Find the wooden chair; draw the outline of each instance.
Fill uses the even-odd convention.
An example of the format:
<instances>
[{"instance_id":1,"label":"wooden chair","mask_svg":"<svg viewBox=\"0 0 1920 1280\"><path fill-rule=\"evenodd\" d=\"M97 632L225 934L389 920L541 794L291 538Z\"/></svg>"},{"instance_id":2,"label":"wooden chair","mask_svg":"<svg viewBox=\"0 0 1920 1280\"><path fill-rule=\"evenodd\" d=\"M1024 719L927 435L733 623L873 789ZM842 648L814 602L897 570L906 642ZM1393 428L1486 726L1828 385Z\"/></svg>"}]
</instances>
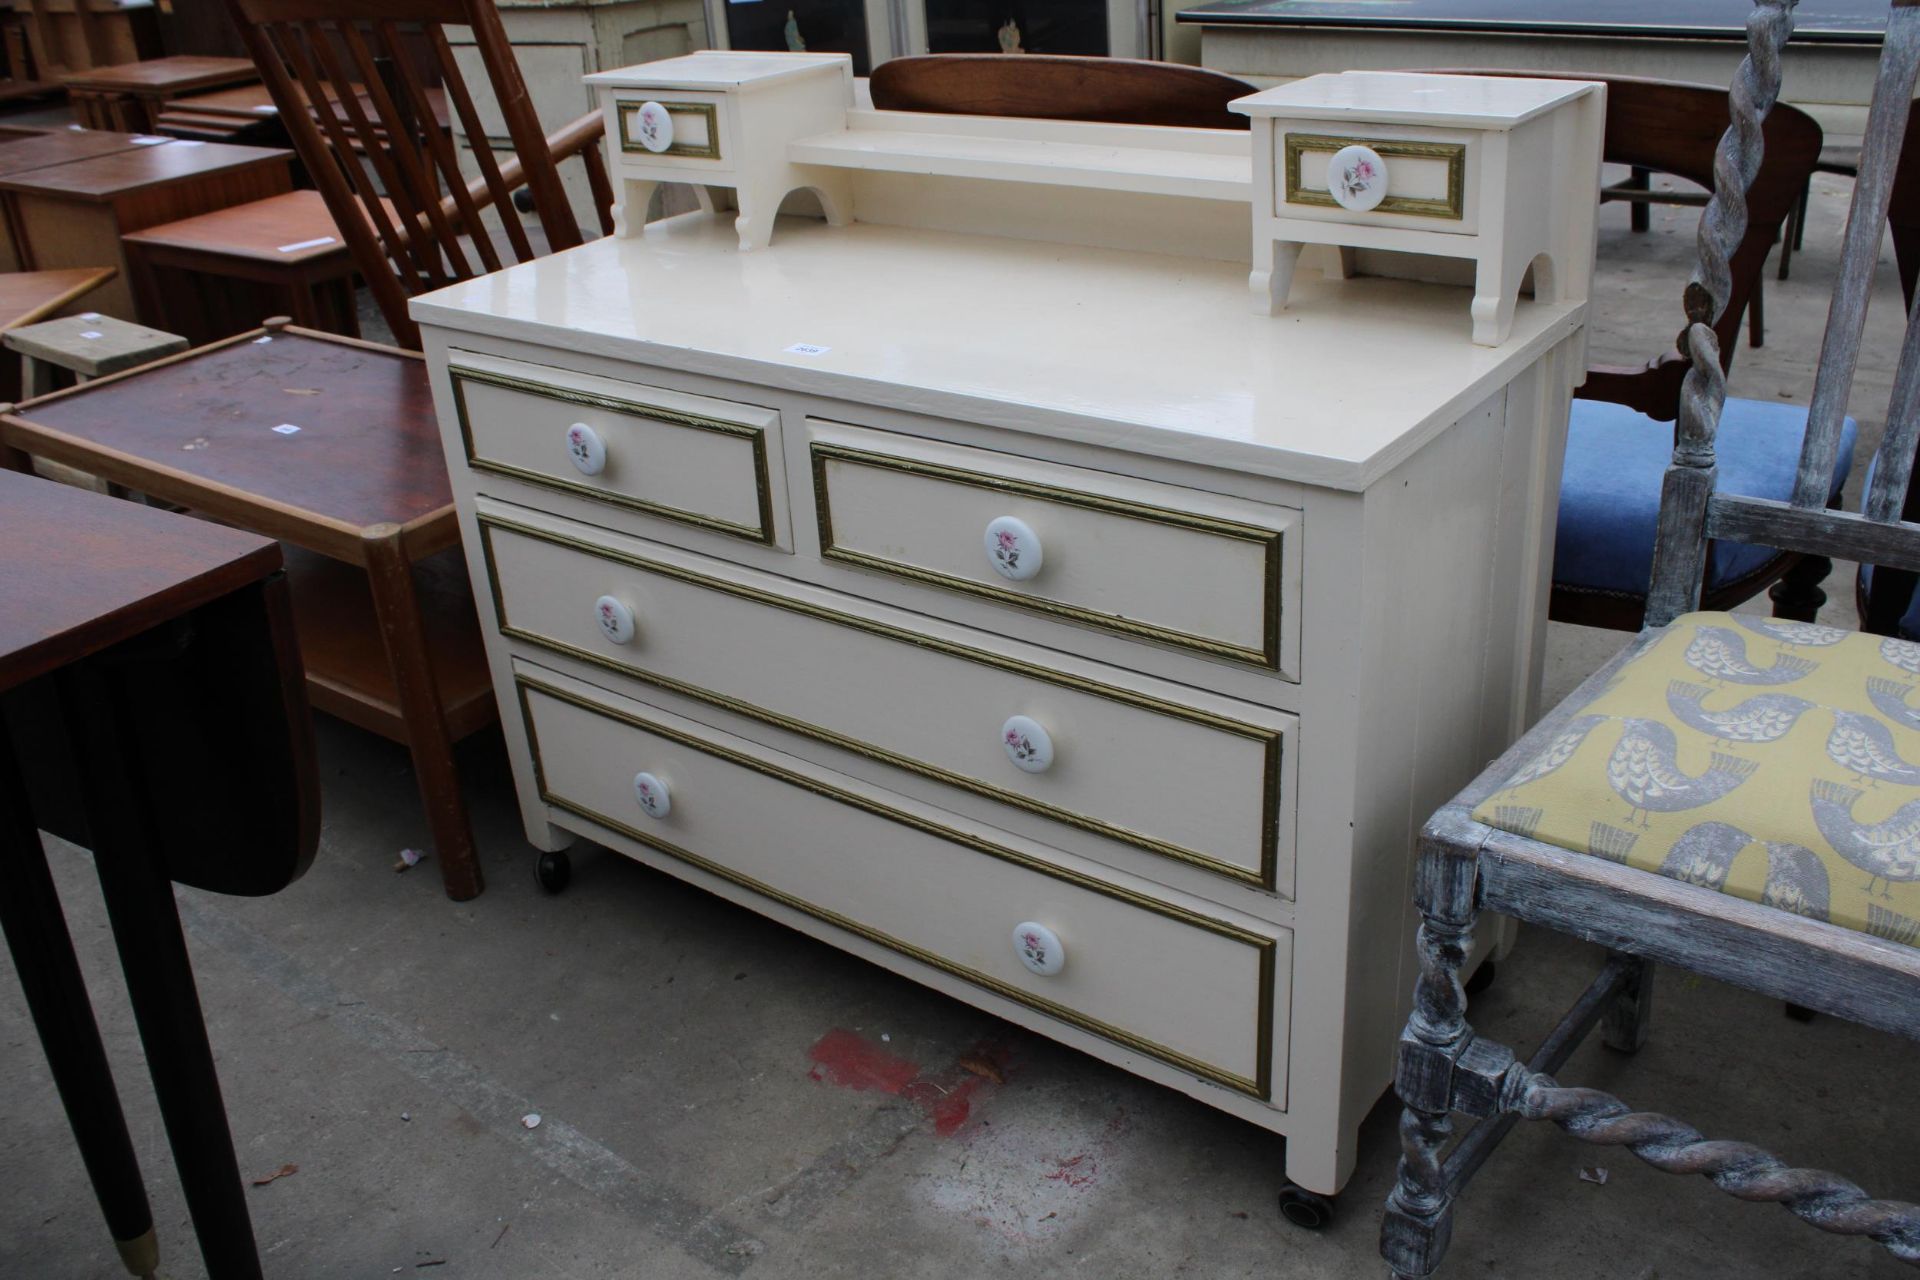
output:
<instances>
[{"instance_id":1,"label":"wooden chair","mask_svg":"<svg viewBox=\"0 0 1920 1280\"><path fill-rule=\"evenodd\" d=\"M408 297L507 265L483 212L496 219L513 262L578 245L584 240L556 170L559 160L575 156L585 162L605 233L611 231L612 193L600 151L601 118L597 112L546 138L492 0L398 0L373 6L361 0L226 0L286 127L399 343L417 349L421 340L406 307ZM513 146L511 157L497 156L443 29L446 24L469 26ZM409 53L406 42L426 49L446 96L452 129L437 128L431 87ZM544 243L537 245L519 215L512 193L525 188ZM460 170L457 143L469 149L480 176L471 180ZM308 110L309 103L328 103L333 109Z\"/></svg>"},{"instance_id":2,"label":"wooden chair","mask_svg":"<svg viewBox=\"0 0 1920 1280\"><path fill-rule=\"evenodd\" d=\"M1257 91L1253 85L1216 72L1159 62L1060 55L942 54L895 58L874 69L869 83L875 109L1247 130L1250 119L1227 110L1227 103Z\"/></svg>"},{"instance_id":3,"label":"wooden chair","mask_svg":"<svg viewBox=\"0 0 1920 1280\"><path fill-rule=\"evenodd\" d=\"M1556 621L1633 631L1642 625L1660 477L1670 446L1686 364L1668 353L1639 368L1591 367L1571 410L1549 615ZM1604 77L1609 92L1604 156L1608 162L1676 176L1712 191L1717 140L1730 111L1724 89L1634 78ZM1781 103L1766 118L1764 156L1748 194L1749 221L1729 260L1727 294L1715 325L1723 370L1731 367L1744 313L1758 304L1768 256L1821 150L1821 128L1802 111ZM1784 497L1793 480L1806 415L1788 405L1736 399L1728 402L1722 421L1723 483L1732 490L1755 497ZM1716 545L1708 561L1705 602L1708 608L1728 609L1771 587L1778 615L1810 621L1825 598L1819 587L1831 567L1824 559L1726 543ZM1851 460L1851 446L1841 452L1831 486L1836 498Z\"/></svg>"},{"instance_id":4,"label":"wooden chair","mask_svg":"<svg viewBox=\"0 0 1920 1280\"><path fill-rule=\"evenodd\" d=\"M1780 501L1716 491L1716 437L1726 399L1721 343L1746 181L1758 168L1757 127L1774 102L1793 0L1759 0L1749 56L1737 75L1725 157L1743 183L1717 191L1702 217L1701 258L1685 296L1687 372L1673 460L1665 476L1646 630L1426 824L1415 878L1420 972L1396 1070L1403 1156L1382 1229L1382 1252L1400 1280L1432 1275L1449 1245L1456 1198L1518 1120L1547 1119L1581 1140L1624 1148L1666 1172L1700 1173L1740 1199L1776 1202L1823 1230L1875 1239L1906 1264L1920 1263L1920 1206L1876 1199L1834 1175L1792 1167L1748 1144L1707 1140L1689 1125L1553 1079L1596 1025L1609 1045L1630 1053L1647 1037L1653 964L1668 963L1793 1003L1920 1039L1920 765L1920 712L1907 704L1920 674L1920 646L1817 625L1698 611L1711 540L1739 540L1920 570L1920 525L1899 518L1920 437L1920 347L1909 330L1886 431L1860 513L1830 510L1831 483L1893 176L1920 62L1920 4L1894 1L1794 488ZM1527 1063L1469 1026L1461 976L1482 909L1600 943L1612 952L1601 973ZM1479 1121L1449 1152L1455 1114Z\"/></svg>"}]
</instances>

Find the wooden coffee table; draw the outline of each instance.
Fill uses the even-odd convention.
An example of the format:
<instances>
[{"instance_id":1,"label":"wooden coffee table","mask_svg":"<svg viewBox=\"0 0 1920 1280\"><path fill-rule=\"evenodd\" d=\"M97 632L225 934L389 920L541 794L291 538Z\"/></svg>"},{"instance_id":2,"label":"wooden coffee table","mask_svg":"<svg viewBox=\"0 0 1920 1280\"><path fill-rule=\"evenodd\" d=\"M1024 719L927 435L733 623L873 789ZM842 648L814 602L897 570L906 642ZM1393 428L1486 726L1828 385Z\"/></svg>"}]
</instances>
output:
<instances>
[{"instance_id":1,"label":"wooden coffee table","mask_svg":"<svg viewBox=\"0 0 1920 1280\"><path fill-rule=\"evenodd\" d=\"M236 526L283 540L311 705L409 746L448 896L469 899L484 887L452 753L453 743L494 721L495 710L424 363L416 353L278 324L36 401L0 419L0 448L60 462Z\"/></svg>"}]
</instances>

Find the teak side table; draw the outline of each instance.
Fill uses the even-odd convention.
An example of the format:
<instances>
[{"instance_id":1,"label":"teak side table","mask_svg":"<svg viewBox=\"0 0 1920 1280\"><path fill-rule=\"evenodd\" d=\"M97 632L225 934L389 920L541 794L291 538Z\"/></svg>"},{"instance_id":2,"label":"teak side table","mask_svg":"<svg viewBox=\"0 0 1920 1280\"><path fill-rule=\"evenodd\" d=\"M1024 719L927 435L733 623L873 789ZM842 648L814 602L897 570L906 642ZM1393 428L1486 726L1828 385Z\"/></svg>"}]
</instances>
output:
<instances>
[{"instance_id":1,"label":"teak side table","mask_svg":"<svg viewBox=\"0 0 1920 1280\"><path fill-rule=\"evenodd\" d=\"M7 177L93 157L132 149L140 145L135 135L100 131L62 129L0 140L0 177ZM5 215L4 202L0 202L0 271L18 271L23 269L23 258L9 217Z\"/></svg>"},{"instance_id":2,"label":"teak side table","mask_svg":"<svg viewBox=\"0 0 1920 1280\"><path fill-rule=\"evenodd\" d=\"M145 320L137 312L121 239L127 232L286 192L291 189L290 151L170 140L22 173L0 174L0 201L14 232L23 264L32 270L85 265L113 265L122 277L101 287L92 309L127 320ZM36 146L36 139L16 145Z\"/></svg>"},{"instance_id":3,"label":"teak side table","mask_svg":"<svg viewBox=\"0 0 1920 1280\"><path fill-rule=\"evenodd\" d=\"M193 93L257 82L260 76L249 58L182 55L97 67L62 76L78 120L89 128L150 132L160 111L169 101Z\"/></svg>"},{"instance_id":4,"label":"teak side table","mask_svg":"<svg viewBox=\"0 0 1920 1280\"><path fill-rule=\"evenodd\" d=\"M269 539L9 472L0 472L0 521L9 531L0 559L0 716L0 919L23 992L107 1225L127 1270L151 1278L162 1260L150 1205L39 832L43 829L91 850L158 1104L209 1277L215 1280L259 1280L261 1273L213 1056L174 902L173 882L247 897L276 893L304 873L317 850L319 815L317 773L278 547Z\"/></svg>"},{"instance_id":5,"label":"teak side table","mask_svg":"<svg viewBox=\"0 0 1920 1280\"><path fill-rule=\"evenodd\" d=\"M452 753L453 743L494 721L492 690L457 544L459 532L422 357L392 348L275 323L271 326L32 402L0 418L0 452L50 459L284 542L311 705L409 747L448 895L462 901L484 887Z\"/></svg>"}]
</instances>

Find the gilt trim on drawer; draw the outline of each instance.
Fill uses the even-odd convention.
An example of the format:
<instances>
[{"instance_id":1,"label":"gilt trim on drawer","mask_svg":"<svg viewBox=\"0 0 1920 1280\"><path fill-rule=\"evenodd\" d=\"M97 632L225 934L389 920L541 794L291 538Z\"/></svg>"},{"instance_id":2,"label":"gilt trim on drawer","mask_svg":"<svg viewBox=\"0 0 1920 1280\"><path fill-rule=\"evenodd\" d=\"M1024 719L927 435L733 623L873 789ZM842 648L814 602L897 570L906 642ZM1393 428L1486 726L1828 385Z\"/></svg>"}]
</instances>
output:
<instances>
[{"instance_id":1,"label":"gilt trim on drawer","mask_svg":"<svg viewBox=\"0 0 1920 1280\"><path fill-rule=\"evenodd\" d=\"M1087 1032L1252 1097L1267 1100L1271 1093L1277 945L1276 939L1031 856L984 839L880 804L862 795L783 768L771 762L681 732L515 672L514 678L538 790L543 801L740 887ZM1233 1073L992 977L772 887L577 802L555 795L548 787L529 697L530 690L900 825L1253 948L1259 965L1256 1023L1256 1071L1252 1079Z\"/></svg>"},{"instance_id":2,"label":"gilt trim on drawer","mask_svg":"<svg viewBox=\"0 0 1920 1280\"><path fill-rule=\"evenodd\" d=\"M1283 731L1250 724L1012 658L967 647L723 579L718 578L484 513L478 516L481 547L500 633L505 637L645 683L1107 839L1178 861L1259 889L1276 893L1285 741ZM1096 818L999 788L981 780L908 757L741 700L547 637L511 622L500 587L492 537L495 529L562 547L756 603L876 635L883 638L1255 741L1263 746L1258 871Z\"/></svg>"},{"instance_id":3,"label":"gilt trim on drawer","mask_svg":"<svg viewBox=\"0 0 1920 1280\"><path fill-rule=\"evenodd\" d=\"M1465 144L1400 141L1375 138L1287 133L1284 158L1284 202L1330 208L1340 207L1329 191L1305 189L1300 178L1304 153L1333 153L1352 145L1366 146L1384 158L1400 157L1446 161L1447 165L1447 196L1434 198L1387 195L1372 212L1457 220L1464 218L1465 164Z\"/></svg>"},{"instance_id":4,"label":"gilt trim on drawer","mask_svg":"<svg viewBox=\"0 0 1920 1280\"><path fill-rule=\"evenodd\" d=\"M1278 530L1039 483L880 454L817 441L809 445L821 558L1006 604L1134 638L1275 670L1280 666L1284 534ZM1261 545L1266 553L1262 576L1262 647L1256 648L1018 592L1012 589L915 566L837 545L833 531L826 466L831 460L1067 505Z\"/></svg>"},{"instance_id":5,"label":"gilt trim on drawer","mask_svg":"<svg viewBox=\"0 0 1920 1280\"><path fill-rule=\"evenodd\" d=\"M761 543L773 544L775 536L772 487L765 429L761 427L647 404L643 401L616 398L450 364L448 371L455 414L467 463L470 469ZM542 398L644 418L676 426L748 439L752 452L759 523L757 527L571 481L550 474L477 456L463 387L468 381Z\"/></svg>"},{"instance_id":6,"label":"gilt trim on drawer","mask_svg":"<svg viewBox=\"0 0 1920 1280\"><path fill-rule=\"evenodd\" d=\"M702 147L675 141L662 152L653 152L630 136L628 125L629 112L636 112L646 104L642 100L616 99L614 112L618 125L619 145L623 153L636 153L647 156L660 155L699 159L720 160L721 154L716 105L712 103L657 100L670 116L683 114L705 116L708 144Z\"/></svg>"}]
</instances>

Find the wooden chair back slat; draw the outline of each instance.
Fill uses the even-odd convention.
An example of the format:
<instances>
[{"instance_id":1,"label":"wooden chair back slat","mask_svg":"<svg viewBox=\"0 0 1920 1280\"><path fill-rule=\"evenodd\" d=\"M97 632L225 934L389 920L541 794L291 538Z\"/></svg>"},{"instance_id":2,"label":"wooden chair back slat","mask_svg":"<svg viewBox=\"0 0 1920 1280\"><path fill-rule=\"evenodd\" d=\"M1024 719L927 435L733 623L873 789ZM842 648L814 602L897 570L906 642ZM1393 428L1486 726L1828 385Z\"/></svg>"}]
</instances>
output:
<instances>
[{"instance_id":1,"label":"wooden chair back slat","mask_svg":"<svg viewBox=\"0 0 1920 1280\"><path fill-rule=\"evenodd\" d=\"M1252 85L1221 73L1167 63L1110 58L1028 54L1012 55L967 53L897 57L875 68L870 79L872 101L876 109L1244 130L1250 128L1250 118L1227 111L1227 103L1257 91Z\"/></svg>"},{"instance_id":2,"label":"wooden chair back slat","mask_svg":"<svg viewBox=\"0 0 1920 1280\"><path fill-rule=\"evenodd\" d=\"M555 149L544 134L493 0L225 0L296 145L399 342L417 348L420 334L407 312L407 298L417 293L582 243L583 237L558 171ZM468 29L512 148L507 155L497 149L499 125L490 134L444 28L450 23ZM597 156L583 150L595 198L611 199L611 186ZM537 233L513 202L516 189L531 197Z\"/></svg>"},{"instance_id":3,"label":"wooden chair back slat","mask_svg":"<svg viewBox=\"0 0 1920 1280\"><path fill-rule=\"evenodd\" d=\"M1920 6L1897 3L1890 15L1844 237L1838 279L1823 338L1809 410L1809 421L1793 495L1794 506L1825 508L1847 402L1853 384L1868 305L1916 80L1920 75ZM1889 513L1897 513L1900 503L1896 498Z\"/></svg>"}]
</instances>

